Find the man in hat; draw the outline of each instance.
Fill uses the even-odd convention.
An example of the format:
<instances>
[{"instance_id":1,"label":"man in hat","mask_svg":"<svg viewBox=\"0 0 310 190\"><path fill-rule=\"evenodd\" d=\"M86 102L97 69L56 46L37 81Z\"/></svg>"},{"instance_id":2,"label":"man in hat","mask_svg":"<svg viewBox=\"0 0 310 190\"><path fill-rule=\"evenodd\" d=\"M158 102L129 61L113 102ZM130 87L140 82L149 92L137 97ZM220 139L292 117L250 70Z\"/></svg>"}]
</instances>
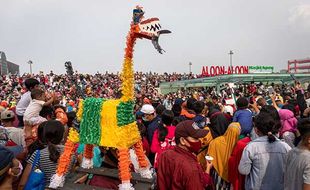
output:
<instances>
[{"instance_id":1,"label":"man in hat","mask_svg":"<svg viewBox=\"0 0 310 190\"><path fill-rule=\"evenodd\" d=\"M2 124L6 129L8 131L9 137L12 141L18 145L23 146L25 146L24 137L23 133L24 135L23 129L14 127L13 123L15 119L15 115L13 111L9 110L6 110L1 113L1 122Z\"/></svg>"},{"instance_id":2,"label":"man in hat","mask_svg":"<svg viewBox=\"0 0 310 190\"><path fill-rule=\"evenodd\" d=\"M152 144L153 136L156 130L157 129L158 129L161 122L161 118L156 115L155 109L152 105L148 104L144 104L141 109L140 111L142 114L143 123L147 130L147 138L148 142L150 145ZM149 157L149 159L152 164L154 163L155 155L156 154L150 153L148 157Z\"/></svg>"},{"instance_id":3,"label":"man in hat","mask_svg":"<svg viewBox=\"0 0 310 190\"><path fill-rule=\"evenodd\" d=\"M13 123L15 119L15 115L13 111L9 110L3 110L5 111L1 112L1 121L7 132L8 136L8 141L6 144L7 148L8 148L16 154L14 155L16 155L22 152L25 145L24 133L23 129L14 127L13 124Z\"/></svg>"},{"instance_id":4,"label":"man in hat","mask_svg":"<svg viewBox=\"0 0 310 190\"><path fill-rule=\"evenodd\" d=\"M156 116L155 109L152 105L148 104L144 104L141 109L140 111L141 111L143 115L142 116L143 122L147 129L147 134L149 143L151 144L152 142L153 136L156 129L158 129L160 122L160 118Z\"/></svg>"},{"instance_id":5,"label":"man in hat","mask_svg":"<svg viewBox=\"0 0 310 190\"><path fill-rule=\"evenodd\" d=\"M208 134L209 130L200 129L195 122L190 120L187 120L180 123L176 126L175 137L175 141L177 145L174 149L165 151L161 155L159 159L157 177L158 189L161 190L167 189L172 190L202 190L207 187L212 185L212 180L208 173L209 173L212 166L209 162L205 173L197 160L197 155L201 147L201 142L199 139L204 137Z\"/></svg>"}]
</instances>

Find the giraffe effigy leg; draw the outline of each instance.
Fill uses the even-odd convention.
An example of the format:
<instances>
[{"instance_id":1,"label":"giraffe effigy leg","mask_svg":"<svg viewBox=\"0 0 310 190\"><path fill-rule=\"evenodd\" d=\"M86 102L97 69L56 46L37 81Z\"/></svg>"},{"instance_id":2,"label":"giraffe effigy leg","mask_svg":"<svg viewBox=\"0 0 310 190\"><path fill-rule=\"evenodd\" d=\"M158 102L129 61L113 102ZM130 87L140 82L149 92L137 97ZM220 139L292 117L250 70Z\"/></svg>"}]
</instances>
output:
<instances>
[{"instance_id":1,"label":"giraffe effigy leg","mask_svg":"<svg viewBox=\"0 0 310 190\"><path fill-rule=\"evenodd\" d=\"M70 129L67 141L66 140L64 151L61 155L58 162L58 166L56 172L51 178L49 188L51 188L55 189L63 186L65 179L65 175L69 169L69 166L71 162L72 155L73 155L75 150L75 146L79 141L79 135L77 131L75 129L71 128Z\"/></svg>"},{"instance_id":2,"label":"giraffe effigy leg","mask_svg":"<svg viewBox=\"0 0 310 190\"><path fill-rule=\"evenodd\" d=\"M85 144L84 151L84 153L82 162L81 167L84 168L88 169L93 167L93 159L92 161L93 155L93 149L94 145L90 144Z\"/></svg>"},{"instance_id":3,"label":"giraffe effigy leg","mask_svg":"<svg viewBox=\"0 0 310 190\"><path fill-rule=\"evenodd\" d=\"M142 142L140 139L134 146L135 154L136 152L138 162L140 167L139 172L142 177L145 178L151 179L153 177L152 173L153 173L150 169L151 166L150 165L146 159L143 148Z\"/></svg>"},{"instance_id":4,"label":"giraffe effigy leg","mask_svg":"<svg viewBox=\"0 0 310 190\"><path fill-rule=\"evenodd\" d=\"M129 150L130 149L124 148L120 149L118 149L118 158L119 164L118 162L119 170L119 176L122 183L119 186L119 190L134 190L131 183L130 184L131 175L129 165L130 165Z\"/></svg>"}]
</instances>

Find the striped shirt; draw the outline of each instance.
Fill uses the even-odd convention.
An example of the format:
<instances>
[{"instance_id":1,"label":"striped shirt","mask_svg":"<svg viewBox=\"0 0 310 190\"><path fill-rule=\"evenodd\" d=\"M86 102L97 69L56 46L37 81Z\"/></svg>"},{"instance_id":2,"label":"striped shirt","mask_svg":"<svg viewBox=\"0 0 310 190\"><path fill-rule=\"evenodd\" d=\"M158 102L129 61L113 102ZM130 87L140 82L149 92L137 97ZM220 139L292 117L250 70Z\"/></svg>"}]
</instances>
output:
<instances>
[{"instance_id":1,"label":"striped shirt","mask_svg":"<svg viewBox=\"0 0 310 190\"><path fill-rule=\"evenodd\" d=\"M47 186L49 186L50 180L50 179L55 173L58 164L50 160L49 156L49 152L47 147L40 151L40 158L35 167L35 168L39 168L42 172L44 172L46 182L45 180L46 187ZM35 157L37 153L37 151L35 151L27 162L32 165L35 159ZM71 163L69 168L69 172L70 171L74 164L76 159L74 154L71 159ZM64 148L64 146L62 145L57 145L58 151L63 152Z\"/></svg>"}]
</instances>

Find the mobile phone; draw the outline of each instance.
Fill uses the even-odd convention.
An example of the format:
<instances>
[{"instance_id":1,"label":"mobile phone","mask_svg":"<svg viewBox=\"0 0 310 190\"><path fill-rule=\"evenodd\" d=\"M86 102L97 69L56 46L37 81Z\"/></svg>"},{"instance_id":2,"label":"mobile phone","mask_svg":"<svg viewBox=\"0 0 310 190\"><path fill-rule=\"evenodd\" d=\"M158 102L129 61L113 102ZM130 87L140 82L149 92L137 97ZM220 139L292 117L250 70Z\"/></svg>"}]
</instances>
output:
<instances>
[{"instance_id":1,"label":"mobile phone","mask_svg":"<svg viewBox=\"0 0 310 190\"><path fill-rule=\"evenodd\" d=\"M269 86L271 87L268 87L268 92L269 94L273 94L274 92L274 91L273 87Z\"/></svg>"}]
</instances>

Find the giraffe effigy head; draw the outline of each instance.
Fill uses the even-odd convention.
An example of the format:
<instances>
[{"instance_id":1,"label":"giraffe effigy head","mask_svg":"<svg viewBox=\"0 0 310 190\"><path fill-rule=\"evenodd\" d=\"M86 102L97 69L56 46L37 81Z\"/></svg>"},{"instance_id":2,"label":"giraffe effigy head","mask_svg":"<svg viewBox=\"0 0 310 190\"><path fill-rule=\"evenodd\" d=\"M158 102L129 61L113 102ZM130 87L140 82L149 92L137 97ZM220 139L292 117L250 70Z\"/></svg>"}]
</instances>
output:
<instances>
[{"instance_id":1,"label":"giraffe effigy head","mask_svg":"<svg viewBox=\"0 0 310 190\"><path fill-rule=\"evenodd\" d=\"M144 19L144 12L142 8L142 7L137 6L133 11L133 25L137 26L136 27L135 34L136 34L138 38L145 38L151 40L155 48L156 49L157 49L159 53L163 53L164 51L158 43L159 37L162 34L167 34L172 32L168 30L163 30L159 20L158 18L154 18Z\"/></svg>"}]
</instances>

